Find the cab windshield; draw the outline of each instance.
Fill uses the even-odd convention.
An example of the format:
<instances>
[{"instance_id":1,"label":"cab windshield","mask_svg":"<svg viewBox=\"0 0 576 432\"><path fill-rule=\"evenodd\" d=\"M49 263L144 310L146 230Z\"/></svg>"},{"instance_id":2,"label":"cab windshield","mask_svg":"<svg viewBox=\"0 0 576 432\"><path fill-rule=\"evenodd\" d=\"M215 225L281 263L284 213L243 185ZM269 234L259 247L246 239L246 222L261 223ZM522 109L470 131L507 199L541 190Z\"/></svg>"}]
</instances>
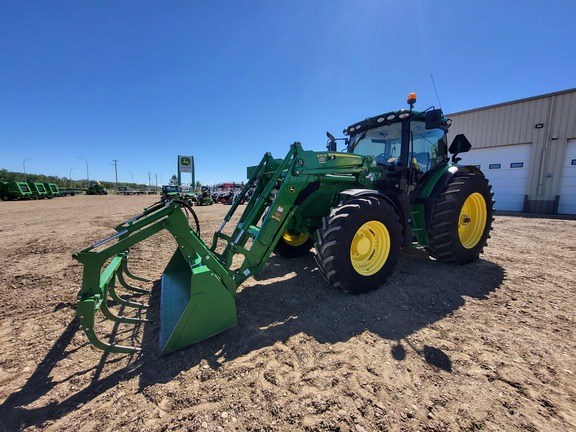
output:
<instances>
[{"instance_id":1,"label":"cab windshield","mask_svg":"<svg viewBox=\"0 0 576 432\"><path fill-rule=\"evenodd\" d=\"M365 131L350 137L349 151L355 154L375 156L376 163L384 165L390 165L398 163L402 158L400 157L402 149L401 140L402 123L398 122ZM447 150L444 131L440 129L434 129L426 130L424 122L412 121L410 127L411 136L410 155L413 165L424 173L446 158Z\"/></svg>"}]
</instances>

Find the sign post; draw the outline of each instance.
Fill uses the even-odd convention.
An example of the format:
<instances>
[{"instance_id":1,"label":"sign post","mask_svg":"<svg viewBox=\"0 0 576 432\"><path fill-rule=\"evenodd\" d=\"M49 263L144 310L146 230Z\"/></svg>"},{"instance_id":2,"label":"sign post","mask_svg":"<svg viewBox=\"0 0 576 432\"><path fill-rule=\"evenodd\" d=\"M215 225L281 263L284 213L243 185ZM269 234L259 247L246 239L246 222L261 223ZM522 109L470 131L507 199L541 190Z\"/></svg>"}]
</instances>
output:
<instances>
[{"instance_id":1,"label":"sign post","mask_svg":"<svg viewBox=\"0 0 576 432\"><path fill-rule=\"evenodd\" d=\"M195 185L194 161L193 156L184 156L178 155L178 184L180 187L182 183L181 180L181 173L191 173L192 178L191 183L193 189Z\"/></svg>"}]
</instances>

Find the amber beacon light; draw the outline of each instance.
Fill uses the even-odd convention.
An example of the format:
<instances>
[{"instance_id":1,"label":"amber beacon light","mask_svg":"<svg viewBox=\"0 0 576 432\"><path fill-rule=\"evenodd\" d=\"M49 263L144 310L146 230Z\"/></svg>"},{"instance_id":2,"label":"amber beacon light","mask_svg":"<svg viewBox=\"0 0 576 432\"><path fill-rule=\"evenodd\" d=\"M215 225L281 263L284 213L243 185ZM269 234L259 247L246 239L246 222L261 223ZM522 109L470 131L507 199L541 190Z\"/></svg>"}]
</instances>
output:
<instances>
[{"instance_id":1,"label":"amber beacon light","mask_svg":"<svg viewBox=\"0 0 576 432\"><path fill-rule=\"evenodd\" d=\"M415 103L417 99L416 94L416 93L413 92L408 95L407 103L408 103L412 108Z\"/></svg>"}]
</instances>

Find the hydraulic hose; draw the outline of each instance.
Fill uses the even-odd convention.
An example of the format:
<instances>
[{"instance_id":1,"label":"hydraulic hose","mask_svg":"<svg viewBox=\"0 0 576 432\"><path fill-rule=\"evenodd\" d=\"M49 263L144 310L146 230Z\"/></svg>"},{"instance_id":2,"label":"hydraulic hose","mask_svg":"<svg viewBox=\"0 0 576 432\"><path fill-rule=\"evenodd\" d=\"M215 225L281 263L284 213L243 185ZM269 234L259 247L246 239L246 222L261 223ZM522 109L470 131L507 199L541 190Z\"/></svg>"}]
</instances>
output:
<instances>
[{"instance_id":1,"label":"hydraulic hose","mask_svg":"<svg viewBox=\"0 0 576 432\"><path fill-rule=\"evenodd\" d=\"M185 207L192 215L194 219L196 227L196 233L199 238L200 236L200 227L199 220L191 205L187 202L183 200L178 199L174 199L173 202L178 203L181 207Z\"/></svg>"}]
</instances>

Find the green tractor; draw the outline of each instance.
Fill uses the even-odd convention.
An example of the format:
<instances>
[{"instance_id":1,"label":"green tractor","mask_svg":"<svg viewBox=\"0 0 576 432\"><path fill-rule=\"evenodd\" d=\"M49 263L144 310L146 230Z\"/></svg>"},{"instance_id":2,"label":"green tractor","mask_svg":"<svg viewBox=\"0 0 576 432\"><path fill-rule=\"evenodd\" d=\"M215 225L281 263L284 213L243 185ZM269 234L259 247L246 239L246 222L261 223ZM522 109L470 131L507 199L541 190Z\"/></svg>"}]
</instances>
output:
<instances>
[{"instance_id":1,"label":"green tractor","mask_svg":"<svg viewBox=\"0 0 576 432\"><path fill-rule=\"evenodd\" d=\"M88 195L107 195L108 193L104 186L98 181L91 181L89 186L86 191L87 196Z\"/></svg>"},{"instance_id":2,"label":"green tractor","mask_svg":"<svg viewBox=\"0 0 576 432\"><path fill-rule=\"evenodd\" d=\"M195 205L202 206L213 205L214 203L210 193L210 189L206 186L202 186L199 194L197 194L196 198Z\"/></svg>"},{"instance_id":3,"label":"green tractor","mask_svg":"<svg viewBox=\"0 0 576 432\"><path fill-rule=\"evenodd\" d=\"M183 192L181 187L177 185L163 185L162 188L161 198L161 202L165 202L170 200L174 200L180 202L184 206L188 207L192 207L195 203L195 197L192 193Z\"/></svg>"},{"instance_id":4,"label":"green tractor","mask_svg":"<svg viewBox=\"0 0 576 432\"><path fill-rule=\"evenodd\" d=\"M83 329L91 342L102 349L115 352L133 352L138 348L103 342L94 331L95 313L100 309L104 315L118 323L134 324L142 320L114 314L108 303L108 296L121 305L138 308L143 306L125 300L116 293L116 278L125 289L134 290L126 281L128 252L131 246L164 229L173 235L178 245L161 278L160 322L160 350L168 352L190 345L236 325L235 291L243 281L262 270L273 251L284 258L307 254L313 246L319 270L334 288L351 293L365 293L383 286L397 263L402 246L423 248L437 260L465 264L477 259L487 243L493 219L493 194L486 178L477 167L458 165L458 155L472 147L463 135L456 136L449 147L446 135L451 122L439 109L430 108L421 112L413 110L416 97L412 93L407 100L411 108L386 113L355 123L344 130L345 152L337 152L336 139L330 133L326 152L306 151L295 142L284 159L276 159L266 152L259 165L248 168L248 181L215 233L210 247L200 239L197 217L195 230L190 227L185 212L193 210L176 200L166 200L152 206L139 215L115 227L117 234L72 255L85 266L77 311ZM224 229L250 190L251 196L231 234L225 234Z\"/></svg>"},{"instance_id":5,"label":"green tractor","mask_svg":"<svg viewBox=\"0 0 576 432\"><path fill-rule=\"evenodd\" d=\"M161 200L164 201L180 198L180 187L177 185L163 185L162 187L162 191Z\"/></svg>"}]
</instances>

